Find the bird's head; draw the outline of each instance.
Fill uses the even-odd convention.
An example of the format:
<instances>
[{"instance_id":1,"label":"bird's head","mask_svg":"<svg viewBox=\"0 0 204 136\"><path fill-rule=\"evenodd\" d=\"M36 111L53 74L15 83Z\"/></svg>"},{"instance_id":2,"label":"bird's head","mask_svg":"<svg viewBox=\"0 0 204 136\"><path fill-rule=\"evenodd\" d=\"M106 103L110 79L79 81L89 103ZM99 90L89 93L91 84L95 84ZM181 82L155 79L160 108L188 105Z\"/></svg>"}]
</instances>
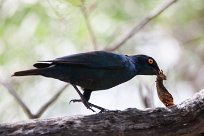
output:
<instances>
[{"instance_id":1,"label":"bird's head","mask_svg":"<svg viewBox=\"0 0 204 136\"><path fill-rule=\"evenodd\" d=\"M135 65L137 66L135 66L137 70L137 74L140 75L158 75L160 70L158 66L156 61L151 57L146 55L136 55L131 57L135 58L134 59Z\"/></svg>"}]
</instances>

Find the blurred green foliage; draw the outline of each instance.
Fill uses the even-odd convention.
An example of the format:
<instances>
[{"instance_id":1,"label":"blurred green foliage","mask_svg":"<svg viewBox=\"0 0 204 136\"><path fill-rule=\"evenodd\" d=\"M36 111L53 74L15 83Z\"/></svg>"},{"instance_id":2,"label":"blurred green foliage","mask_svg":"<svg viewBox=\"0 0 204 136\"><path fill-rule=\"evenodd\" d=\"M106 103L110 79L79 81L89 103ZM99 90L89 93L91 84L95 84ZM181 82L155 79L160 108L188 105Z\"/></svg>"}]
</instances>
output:
<instances>
[{"instance_id":1,"label":"blurred green foliage","mask_svg":"<svg viewBox=\"0 0 204 136\"><path fill-rule=\"evenodd\" d=\"M83 0L67 0L67 1L75 6L81 6L83 2Z\"/></svg>"},{"instance_id":2,"label":"blurred green foliage","mask_svg":"<svg viewBox=\"0 0 204 136\"><path fill-rule=\"evenodd\" d=\"M51 0L47 0L43 1L39 0L20 0L16 1L10 0L0 0L0 81L9 82L23 100L33 112L37 111L41 105L54 95L57 91L64 83L56 80L46 79L42 77L29 77L15 78L11 77L13 72L24 69L32 68L32 64L39 60L47 60L66 55L93 50L88 30L81 10L80 11L81 0L61 0L57 1ZM167 72L168 79L166 85L170 89L175 97L177 103L191 96L195 92L203 88L204 80L203 74L204 74L204 17L204 1L200 0L186 0L184 1L179 1L172 6L146 26L143 30L127 42L119 49L115 51L125 54L135 54L140 53L149 54L156 58L162 69ZM125 32L131 28L135 22L139 22L145 15L155 7L160 4L163 0L150 1L148 0L105 0L101 1L91 0L86 0L84 3L89 15L90 22L96 36L98 45L98 49L103 49ZM119 87L111 92L107 91L101 92L91 100L97 103L97 99L106 107L122 109L130 107L130 105L134 107L145 108L142 104L142 98L138 100L121 101L121 99L129 99L135 92L134 96L139 94L138 86L141 82L137 78L124 86L131 86L128 92L123 90ZM63 94L57 102L46 111L43 117L49 117L78 114L91 114L81 104L68 104L69 100L78 97L74 90L70 87ZM23 120L27 118L25 114L13 98L3 86L0 86L0 122ZM152 85L154 82L154 78L141 77L144 85L151 86L153 92L156 88ZM154 106L161 106L154 92ZM110 96L108 103L103 102L102 96L106 98ZM114 95L121 96L117 100Z\"/></svg>"}]
</instances>

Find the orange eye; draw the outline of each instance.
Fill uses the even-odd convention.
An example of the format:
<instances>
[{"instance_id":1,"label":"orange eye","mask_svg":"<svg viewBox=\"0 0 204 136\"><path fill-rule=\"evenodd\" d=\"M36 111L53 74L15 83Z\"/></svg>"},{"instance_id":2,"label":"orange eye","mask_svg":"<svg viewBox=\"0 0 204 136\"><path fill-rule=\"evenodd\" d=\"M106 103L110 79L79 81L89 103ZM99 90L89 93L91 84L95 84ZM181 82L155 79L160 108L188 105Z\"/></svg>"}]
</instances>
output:
<instances>
[{"instance_id":1,"label":"orange eye","mask_svg":"<svg viewBox=\"0 0 204 136\"><path fill-rule=\"evenodd\" d=\"M151 64L155 63L154 62L154 60L152 59L148 59L148 63Z\"/></svg>"}]
</instances>

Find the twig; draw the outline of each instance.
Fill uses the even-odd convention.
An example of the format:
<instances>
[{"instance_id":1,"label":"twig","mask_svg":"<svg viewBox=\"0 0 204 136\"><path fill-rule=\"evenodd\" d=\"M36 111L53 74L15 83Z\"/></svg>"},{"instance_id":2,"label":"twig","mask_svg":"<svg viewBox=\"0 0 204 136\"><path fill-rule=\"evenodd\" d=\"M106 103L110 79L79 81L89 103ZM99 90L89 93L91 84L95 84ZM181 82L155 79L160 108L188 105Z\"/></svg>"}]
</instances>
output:
<instances>
[{"instance_id":1,"label":"twig","mask_svg":"<svg viewBox=\"0 0 204 136\"><path fill-rule=\"evenodd\" d=\"M3 5L5 0L1 0L0 3L0 11Z\"/></svg>"},{"instance_id":2,"label":"twig","mask_svg":"<svg viewBox=\"0 0 204 136\"><path fill-rule=\"evenodd\" d=\"M148 108L153 108L154 107L153 94L152 88L151 90L147 84L144 84L145 88L146 88L147 94L145 97L146 99L146 103Z\"/></svg>"},{"instance_id":3,"label":"twig","mask_svg":"<svg viewBox=\"0 0 204 136\"><path fill-rule=\"evenodd\" d=\"M2 8L5 1L6 0L0 0L0 19L1 21L1 17L3 13L3 12Z\"/></svg>"},{"instance_id":4,"label":"twig","mask_svg":"<svg viewBox=\"0 0 204 136\"><path fill-rule=\"evenodd\" d=\"M59 90L51 99L42 106L34 116L36 118L42 117L40 116L46 111L49 106L55 102L62 93L69 85L70 84L68 84L64 86L60 89Z\"/></svg>"},{"instance_id":5,"label":"twig","mask_svg":"<svg viewBox=\"0 0 204 136\"><path fill-rule=\"evenodd\" d=\"M145 108L148 108L146 100L146 96L145 96L142 84L141 80L138 85L139 94L141 99L141 101Z\"/></svg>"},{"instance_id":6,"label":"twig","mask_svg":"<svg viewBox=\"0 0 204 136\"><path fill-rule=\"evenodd\" d=\"M145 108L150 108L154 107L154 104L152 100L153 100L153 96L152 91L147 85L142 83L143 82L140 82L138 87L140 98L141 98L141 102L142 102ZM145 94L144 90L145 91L142 86L143 85L146 89L146 94Z\"/></svg>"},{"instance_id":7,"label":"twig","mask_svg":"<svg viewBox=\"0 0 204 136\"><path fill-rule=\"evenodd\" d=\"M27 106L21 99L16 92L11 86L11 85L2 81L0 81L0 82L8 91L14 98L22 108L23 110L27 115L30 119L33 118L33 115L29 108Z\"/></svg>"},{"instance_id":8,"label":"twig","mask_svg":"<svg viewBox=\"0 0 204 136\"><path fill-rule=\"evenodd\" d=\"M84 2L82 2L82 4L80 8L85 20L86 25L91 39L93 47L94 47L94 50L97 50L99 48L97 46L96 37L91 25L91 24L87 10L84 4Z\"/></svg>"},{"instance_id":9,"label":"twig","mask_svg":"<svg viewBox=\"0 0 204 136\"><path fill-rule=\"evenodd\" d=\"M24 112L25 112L29 119L33 119L41 117L41 116L51 104L53 104L57 99L68 86L68 84L62 87L53 97L40 108L36 114L33 114L26 104L23 102L16 92L11 86L11 85L2 81L0 81L0 85L1 83L15 99L22 108Z\"/></svg>"},{"instance_id":10,"label":"twig","mask_svg":"<svg viewBox=\"0 0 204 136\"><path fill-rule=\"evenodd\" d=\"M47 2L56 15L60 18L59 19L65 22L67 22L66 18L61 14L60 15L59 11L57 11L55 7L51 4L50 0L47 0Z\"/></svg>"},{"instance_id":11,"label":"twig","mask_svg":"<svg viewBox=\"0 0 204 136\"><path fill-rule=\"evenodd\" d=\"M158 6L146 15L140 22L135 24L131 30L127 32L123 35L116 39L110 46L110 48L107 48L104 50L109 51L113 51L121 47L124 43L138 32L147 24L153 19L157 17L159 15L165 10L169 7L174 3L178 1L179 0L166 0Z\"/></svg>"}]
</instances>

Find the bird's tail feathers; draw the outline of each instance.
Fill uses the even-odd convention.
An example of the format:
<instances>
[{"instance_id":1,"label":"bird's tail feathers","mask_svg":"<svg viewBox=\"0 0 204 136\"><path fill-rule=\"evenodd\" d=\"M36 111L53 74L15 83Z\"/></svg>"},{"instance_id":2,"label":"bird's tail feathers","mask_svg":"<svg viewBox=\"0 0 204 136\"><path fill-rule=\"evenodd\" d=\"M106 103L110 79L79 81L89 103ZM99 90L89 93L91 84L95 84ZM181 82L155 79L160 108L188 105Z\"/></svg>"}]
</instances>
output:
<instances>
[{"instance_id":1,"label":"bird's tail feathers","mask_svg":"<svg viewBox=\"0 0 204 136\"><path fill-rule=\"evenodd\" d=\"M51 63L45 63L39 62L41 63L35 63L33 66L37 68L46 68L51 66L53 64Z\"/></svg>"},{"instance_id":2,"label":"bird's tail feathers","mask_svg":"<svg viewBox=\"0 0 204 136\"><path fill-rule=\"evenodd\" d=\"M41 71L41 69L29 69L31 70L20 71L16 72L11 76L23 76L36 75L40 75Z\"/></svg>"}]
</instances>

